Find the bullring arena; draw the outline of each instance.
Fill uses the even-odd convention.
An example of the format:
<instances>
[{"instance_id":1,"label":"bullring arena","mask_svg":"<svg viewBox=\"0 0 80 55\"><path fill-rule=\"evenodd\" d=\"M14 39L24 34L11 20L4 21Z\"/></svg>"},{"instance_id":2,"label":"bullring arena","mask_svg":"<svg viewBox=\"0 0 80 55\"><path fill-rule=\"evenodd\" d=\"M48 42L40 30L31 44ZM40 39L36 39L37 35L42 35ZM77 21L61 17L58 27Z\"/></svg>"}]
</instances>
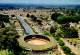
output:
<instances>
[{"instance_id":1,"label":"bullring arena","mask_svg":"<svg viewBox=\"0 0 80 55\"><path fill-rule=\"evenodd\" d=\"M52 53L56 50L54 49L57 49L57 45L55 41L52 37L48 37L43 35L29 35L22 38L18 38L20 39L18 40L21 47L23 47L23 49L25 49L27 51L28 55L39 55L37 54L44 55L42 54L46 55L44 54L48 55L47 54L49 55L53 55L55 53Z\"/></svg>"}]
</instances>

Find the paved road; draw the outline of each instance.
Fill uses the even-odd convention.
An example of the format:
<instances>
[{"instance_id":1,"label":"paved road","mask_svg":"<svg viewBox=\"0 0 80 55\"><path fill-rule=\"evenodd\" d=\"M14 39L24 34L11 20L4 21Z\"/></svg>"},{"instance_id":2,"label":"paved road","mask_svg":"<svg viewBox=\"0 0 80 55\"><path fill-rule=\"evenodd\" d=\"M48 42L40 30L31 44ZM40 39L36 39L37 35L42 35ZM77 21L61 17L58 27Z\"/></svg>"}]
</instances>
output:
<instances>
[{"instance_id":1,"label":"paved road","mask_svg":"<svg viewBox=\"0 0 80 55\"><path fill-rule=\"evenodd\" d=\"M17 18L20 22L26 33L27 34L29 35L34 34L34 33L30 26L25 22L24 17L20 16L17 16Z\"/></svg>"}]
</instances>

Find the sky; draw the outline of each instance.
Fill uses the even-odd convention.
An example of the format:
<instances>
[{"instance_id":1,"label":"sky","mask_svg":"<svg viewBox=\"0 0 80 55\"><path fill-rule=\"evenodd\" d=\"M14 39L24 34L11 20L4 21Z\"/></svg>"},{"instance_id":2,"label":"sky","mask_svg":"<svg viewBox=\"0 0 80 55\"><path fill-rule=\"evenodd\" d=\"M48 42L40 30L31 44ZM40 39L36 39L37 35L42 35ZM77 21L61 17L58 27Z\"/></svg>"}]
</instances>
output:
<instances>
[{"instance_id":1,"label":"sky","mask_svg":"<svg viewBox=\"0 0 80 55\"><path fill-rule=\"evenodd\" d=\"M59 4L57 5L66 4L80 4L80 0L0 0L0 3L8 3L21 4L47 4L54 5Z\"/></svg>"}]
</instances>

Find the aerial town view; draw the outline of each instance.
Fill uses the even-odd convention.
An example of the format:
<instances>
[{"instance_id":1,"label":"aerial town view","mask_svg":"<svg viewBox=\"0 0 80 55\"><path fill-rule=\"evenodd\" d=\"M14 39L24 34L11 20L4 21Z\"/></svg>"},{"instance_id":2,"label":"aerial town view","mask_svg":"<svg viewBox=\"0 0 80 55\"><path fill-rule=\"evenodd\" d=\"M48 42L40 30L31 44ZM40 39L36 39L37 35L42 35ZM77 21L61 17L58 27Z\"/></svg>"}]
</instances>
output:
<instances>
[{"instance_id":1,"label":"aerial town view","mask_svg":"<svg viewBox=\"0 0 80 55\"><path fill-rule=\"evenodd\" d=\"M0 3L0 55L80 55L80 0L54 0L56 1L52 0L1 0Z\"/></svg>"}]
</instances>

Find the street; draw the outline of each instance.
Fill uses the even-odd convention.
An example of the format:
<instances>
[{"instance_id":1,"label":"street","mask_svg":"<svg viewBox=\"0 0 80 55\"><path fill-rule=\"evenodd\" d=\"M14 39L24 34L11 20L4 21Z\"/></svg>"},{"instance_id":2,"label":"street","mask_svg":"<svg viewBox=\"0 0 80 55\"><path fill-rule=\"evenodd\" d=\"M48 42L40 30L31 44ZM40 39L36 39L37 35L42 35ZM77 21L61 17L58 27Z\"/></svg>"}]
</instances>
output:
<instances>
[{"instance_id":1,"label":"street","mask_svg":"<svg viewBox=\"0 0 80 55\"><path fill-rule=\"evenodd\" d=\"M27 34L29 35L34 34L33 30L31 29L29 25L25 22L24 17L20 16L17 16L17 18L20 22L26 33Z\"/></svg>"}]
</instances>

